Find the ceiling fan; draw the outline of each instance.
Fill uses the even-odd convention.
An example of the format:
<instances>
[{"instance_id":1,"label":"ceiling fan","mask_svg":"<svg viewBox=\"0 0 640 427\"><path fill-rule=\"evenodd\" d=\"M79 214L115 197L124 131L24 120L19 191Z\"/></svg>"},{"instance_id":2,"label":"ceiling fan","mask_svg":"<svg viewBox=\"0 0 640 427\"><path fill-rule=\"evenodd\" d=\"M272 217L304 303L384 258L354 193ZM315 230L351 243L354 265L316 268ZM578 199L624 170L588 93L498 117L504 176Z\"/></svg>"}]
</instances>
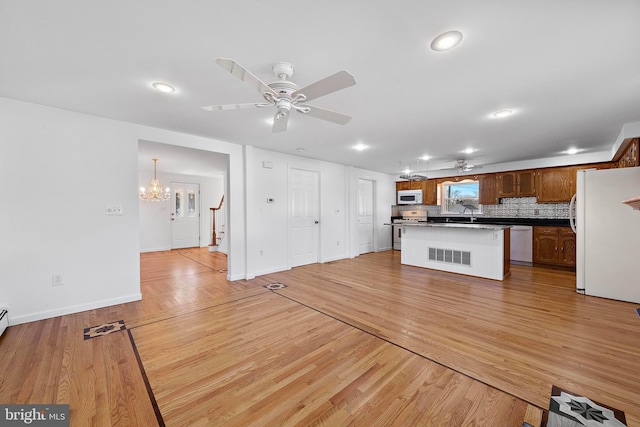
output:
<instances>
[{"instance_id":1,"label":"ceiling fan","mask_svg":"<svg viewBox=\"0 0 640 427\"><path fill-rule=\"evenodd\" d=\"M346 71L341 71L302 88L287 79L292 76L294 69L291 64L282 62L276 64L271 68L279 80L266 84L234 60L225 58L217 58L216 63L236 77L249 84L262 94L266 102L254 103L204 106L203 109L209 111L251 108L259 108L275 106L277 110L274 117L272 131L277 132L286 131L290 112L292 110L320 119L343 125L350 121L351 117L343 114L306 104L306 102L351 86L356 83L354 76Z\"/></svg>"},{"instance_id":2,"label":"ceiling fan","mask_svg":"<svg viewBox=\"0 0 640 427\"><path fill-rule=\"evenodd\" d=\"M481 166L476 166L472 164L467 163L467 161L463 159L457 159L456 162L453 167L449 168L439 169L442 170L456 170L459 172L468 172L475 168L481 168Z\"/></svg>"}]
</instances>

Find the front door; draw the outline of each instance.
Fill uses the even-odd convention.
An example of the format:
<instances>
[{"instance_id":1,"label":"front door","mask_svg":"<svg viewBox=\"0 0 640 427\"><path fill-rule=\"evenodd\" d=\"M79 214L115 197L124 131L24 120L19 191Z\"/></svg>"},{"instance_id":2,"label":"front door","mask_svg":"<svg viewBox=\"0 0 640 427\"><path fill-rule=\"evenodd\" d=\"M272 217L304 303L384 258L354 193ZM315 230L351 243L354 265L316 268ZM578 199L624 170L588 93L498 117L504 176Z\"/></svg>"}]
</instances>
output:
<instances>
[{"instance_id":1,"label":"front door","mask_svg":"<svg viewBox=\"0 0 640 427\"><path fill-rule=\"evenodd\" d=\"M358 228L359 250L360 254L371 252L373 252L373 236L374 232L373 221L373 180L358 179Z\"/></svg>"},{"instance_id":2,"label":"front door","mask_svg":"<svg viewBox=\"0 0 640 427\"><path fill-rule=\"evenodd\" d=\"M171 213L172 249L200 246L200 197L199 184L190 183L172 182L171 185L172 192L171 205Z\"/></svg>"},{"instance_id":3,"label":"front door","mask_svg":"<svg viewBox=\"0 0 640 427\"><path fill-rule=\"evenodd\" d=\"M319 178L317 172L291 168L289 178L289 227L291 263L292 267L314 263L318 263L319 221L319 213L318 188Z\"/></svg>"}]
</instances>

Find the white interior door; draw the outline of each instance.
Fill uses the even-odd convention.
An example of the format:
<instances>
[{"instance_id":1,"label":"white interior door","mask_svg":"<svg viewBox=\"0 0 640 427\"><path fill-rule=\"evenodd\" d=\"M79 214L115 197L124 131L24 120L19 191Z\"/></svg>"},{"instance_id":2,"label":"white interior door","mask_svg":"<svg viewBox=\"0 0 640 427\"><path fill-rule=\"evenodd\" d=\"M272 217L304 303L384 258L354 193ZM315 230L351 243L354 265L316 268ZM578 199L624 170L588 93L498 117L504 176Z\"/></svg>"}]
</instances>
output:
<instances>
[{"instance_id":1,"label":"white interior door","mask_svg":"<svg viewBox=\"0 0 640 427\"><path fill-rule=\"evenodd\" d=\"M319 192L318 188L319 182L318 172L295 169L291 168L289 176L289 208L290 216L289 227L291 263L292 267L314 263L318 263L319 221Z\"/></svg>"},{"instance_id":2,"label":"white interior door","mask_svg":"<svg viewBox=\"0 0 640 427\"><path fill-rule=\"evenodd\" d=\"M358 179L358 201L357 205L358 211L358 223L359 253L361 254L371 252L373 251L374 232L373 221L373 180Z\"/></svg>"},{"instance_id":3,"label":"white interior door","mask_svg":"<svg viewBox=\"0 0 640 427\"><path fill-rule=\"evenodd\" d=\"M172 246L173 249L190 247L198 247L200 243L200 197L199 184L190 183L172 182L171 185L172 196L171 200Z\"/></svg>"}]
</instances>

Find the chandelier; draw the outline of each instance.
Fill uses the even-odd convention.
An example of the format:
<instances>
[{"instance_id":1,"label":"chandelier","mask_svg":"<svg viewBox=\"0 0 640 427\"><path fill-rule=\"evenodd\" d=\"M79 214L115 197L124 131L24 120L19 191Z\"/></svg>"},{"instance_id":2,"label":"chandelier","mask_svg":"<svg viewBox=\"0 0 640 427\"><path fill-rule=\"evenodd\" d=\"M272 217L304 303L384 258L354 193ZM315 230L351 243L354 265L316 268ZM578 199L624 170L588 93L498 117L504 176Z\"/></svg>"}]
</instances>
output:
<instances>
[{"instance_id":1,"label":"chandelier","mask_svg":"<svg viewBox=\"0 0 640 427\"><path fill-rule=\"evenodd\" d=\"M163 191L159 181L156 177L156 163L159 158L153 158L154 166L154 175L150 185L146 190L141 186L139 196L140 200L159 202L168 200L171 196L170 190L168 187Z\"/></svg>"}]
</instances>

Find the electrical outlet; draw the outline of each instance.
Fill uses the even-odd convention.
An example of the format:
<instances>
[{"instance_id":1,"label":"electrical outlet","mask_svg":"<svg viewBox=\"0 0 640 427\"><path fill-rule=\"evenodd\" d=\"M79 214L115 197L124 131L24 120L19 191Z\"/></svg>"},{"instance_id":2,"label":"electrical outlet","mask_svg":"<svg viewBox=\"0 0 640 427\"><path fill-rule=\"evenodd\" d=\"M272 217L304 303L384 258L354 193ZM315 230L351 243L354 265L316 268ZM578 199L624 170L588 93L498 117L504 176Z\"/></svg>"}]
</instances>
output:
<instances>
[{"instance_id":1,"label":"electrical outlet","mask_svg":"<svg viewBox=\"0 0 640 427\"><path fill-rule=\"evenodd\" d=\"M64 284L63 282L63 278L62 274L53 274L52 277L52 285L55 286L59 286Z\"/></svg>"}]
</instances>

